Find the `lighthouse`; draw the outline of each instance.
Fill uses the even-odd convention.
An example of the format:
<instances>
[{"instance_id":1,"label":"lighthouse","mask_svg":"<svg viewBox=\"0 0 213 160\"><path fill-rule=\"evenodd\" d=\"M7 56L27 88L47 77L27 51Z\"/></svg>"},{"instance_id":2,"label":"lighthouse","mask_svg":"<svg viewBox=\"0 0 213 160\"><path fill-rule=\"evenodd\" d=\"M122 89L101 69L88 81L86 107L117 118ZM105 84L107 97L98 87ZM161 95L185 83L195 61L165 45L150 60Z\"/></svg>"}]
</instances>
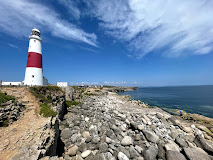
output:
<instances>
[{"instance_id":1,"label":"lighthouse","mask_svg":"<svg viewBox=\"0 0 213 160\"><path fill-rule=\"evenodd\" d=\"M28 54L26 70L25 74L24 85L37 86L43 85L43 77L42 60L42 50L41 46L42 44L42 40L40 37L40 32L38 29L34 28L32 31L31 35L29 38L29 43Z\"/></svg>"}]
</instances>

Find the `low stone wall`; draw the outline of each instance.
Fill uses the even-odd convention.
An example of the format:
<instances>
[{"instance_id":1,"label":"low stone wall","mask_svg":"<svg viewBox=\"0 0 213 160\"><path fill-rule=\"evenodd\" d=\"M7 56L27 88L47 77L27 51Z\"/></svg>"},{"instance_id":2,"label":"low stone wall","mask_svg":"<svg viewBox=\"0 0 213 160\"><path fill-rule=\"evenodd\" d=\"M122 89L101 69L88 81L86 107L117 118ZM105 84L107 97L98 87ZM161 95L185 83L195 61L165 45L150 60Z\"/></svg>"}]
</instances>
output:
<instances>
[{"instance_id":1,"label":"low stone wall","mask_svg":"<svg viewBox=\"0 0 213 160\"><path fill-rule=\"evenodd\" d=\"M13 123L15 121L23 114L22 111L25 110L25 105L23 105L23 104L16 101L14 102L11 100L9 101L0 105L3 107L0 107L0 127L6 126Z\"/></svg>"}]
</instances>

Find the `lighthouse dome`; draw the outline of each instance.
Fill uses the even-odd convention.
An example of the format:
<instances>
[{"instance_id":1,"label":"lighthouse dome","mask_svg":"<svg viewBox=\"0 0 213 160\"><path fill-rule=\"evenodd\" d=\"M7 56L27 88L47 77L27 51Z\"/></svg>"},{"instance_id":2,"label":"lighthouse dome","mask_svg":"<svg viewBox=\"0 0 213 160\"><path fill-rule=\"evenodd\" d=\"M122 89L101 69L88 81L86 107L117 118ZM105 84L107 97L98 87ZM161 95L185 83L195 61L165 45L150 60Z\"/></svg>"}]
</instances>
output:
<instances>
[{"instance_id":1,"label":"lighthouse dome","mask_svg":"<svg viewBox=\"0 0 213 160\"><path fill-rule=\"evenodd\" d=\"M31 35L36 35L40 37L40 31L38 29L34 28L33 30L32 28L32 32Z\"/></svg>"}]
</instances>

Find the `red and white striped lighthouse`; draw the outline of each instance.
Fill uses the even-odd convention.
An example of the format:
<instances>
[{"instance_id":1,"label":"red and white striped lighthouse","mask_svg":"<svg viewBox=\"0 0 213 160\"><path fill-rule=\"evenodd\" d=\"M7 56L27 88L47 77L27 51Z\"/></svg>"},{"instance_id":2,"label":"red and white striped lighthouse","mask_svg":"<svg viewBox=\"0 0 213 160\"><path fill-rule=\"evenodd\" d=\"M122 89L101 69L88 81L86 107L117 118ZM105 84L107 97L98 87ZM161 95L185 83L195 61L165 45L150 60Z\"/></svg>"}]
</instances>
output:
<instances>
[{"instance_id":1,"label":"red and white striped lighthouse","mask_svg":"<svg viewBox=\"0 0 213 160\"><path fill-rule=\"evenodd\" d=\"M27 85L33 86L36 85L43 85L43 77L42 60L42 47L41 49L42 40L40 37L40 32L38 29L34 28L32 31L31 35L29 38L29 43L28 54L27 65L26 69L25 76L24 84Z\"/></svg>"}]
</instances>

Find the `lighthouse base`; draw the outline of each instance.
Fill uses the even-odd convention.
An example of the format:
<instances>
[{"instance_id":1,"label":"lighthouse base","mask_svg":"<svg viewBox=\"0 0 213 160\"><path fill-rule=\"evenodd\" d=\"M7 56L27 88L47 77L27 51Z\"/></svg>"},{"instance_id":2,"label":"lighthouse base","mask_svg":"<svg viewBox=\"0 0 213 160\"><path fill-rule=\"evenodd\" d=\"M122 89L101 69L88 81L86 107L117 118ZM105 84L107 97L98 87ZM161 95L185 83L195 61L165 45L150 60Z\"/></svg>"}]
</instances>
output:
<instances>
[{"instance_id":1,"label":"lighthouse base","mask_svg":"<svg viewBox=\"0 0 213 160\"><path fill-rule=\"evenodd\" d=\"M42 68L28 67L26 69L25 76L24 85L35 86L39 86L43 85L43 73Z\"/></svg>"}]
</instances>

